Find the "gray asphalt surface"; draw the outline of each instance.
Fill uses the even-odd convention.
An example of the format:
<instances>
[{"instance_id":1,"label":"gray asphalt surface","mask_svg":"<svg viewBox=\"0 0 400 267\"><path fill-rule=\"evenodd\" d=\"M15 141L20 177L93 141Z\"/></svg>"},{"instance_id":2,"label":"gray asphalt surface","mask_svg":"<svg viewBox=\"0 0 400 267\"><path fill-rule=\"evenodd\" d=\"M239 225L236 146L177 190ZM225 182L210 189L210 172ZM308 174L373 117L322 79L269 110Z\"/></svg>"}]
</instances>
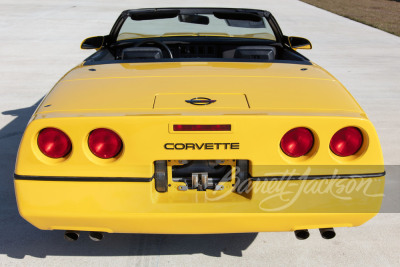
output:
<instances>
[{"instance_id":1,"label":"gray asphalt surface","mask_svg":"<svg viewBox=\"0 0 400 267\"><path fill-rule=\"evenodd\" d=\"M399 107L400 97L400 38L294 0L202 1L122 1L66 1L0 0L0 7L0 158L0 265L9 266L77 265L86 266L167 266L201 265L260 266L284 264L318 266L346 266L400 265L400 214L388 213L380 214L361 227L337 229L337 237L329 241L322 239L317 230L312 230L310 239L298 242L292 233L265 233L253 234L189 236L169 235L107 235L104 241L99 243L91 242L86 235L73 244L65 242L61 231L40 231L19 217L15 201L12 176L19 142L25 126L37 103L52 87L62 75L92 53L78 48L85 37L107 34L121 11L130 8L172 6L216 6L257 8L269 10L275 15L285 34L306 37L313 43L313 50L302 53L336 76L350 91L367 113L377 129L381 141L386 164L400 164L400 111Z\"/></svg>"}]
</instances>

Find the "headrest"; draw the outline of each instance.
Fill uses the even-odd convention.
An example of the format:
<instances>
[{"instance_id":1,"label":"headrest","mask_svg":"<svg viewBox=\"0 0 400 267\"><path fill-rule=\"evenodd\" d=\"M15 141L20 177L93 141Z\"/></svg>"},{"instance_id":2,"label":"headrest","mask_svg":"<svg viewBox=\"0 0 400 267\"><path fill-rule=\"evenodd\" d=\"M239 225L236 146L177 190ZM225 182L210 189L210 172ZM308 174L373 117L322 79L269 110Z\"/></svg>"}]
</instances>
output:
<instances>
[{"instance_id":1,"label":"headrest","mask_svg":"<svg viewBox=\"0 0 400 267\"><path fill-rule=\"evenodd\" d=\"M122 51L121 60L138 59L161 59L164 57L160 48L150 47L128 47L130 48L126 48Z\"/></svg>"},{"instance_id":2,"label":"headrest","mask_svg":"<svg viewBox=\"0 0 400 267\"><path fill-rule=\"evenodd\" d=\"M273 60L275 59L276 51L275 47L269 46L239 46L241 47L237 47L235 51L234 58L251 59L262 59Z\"/></svg>"}]
</instances>

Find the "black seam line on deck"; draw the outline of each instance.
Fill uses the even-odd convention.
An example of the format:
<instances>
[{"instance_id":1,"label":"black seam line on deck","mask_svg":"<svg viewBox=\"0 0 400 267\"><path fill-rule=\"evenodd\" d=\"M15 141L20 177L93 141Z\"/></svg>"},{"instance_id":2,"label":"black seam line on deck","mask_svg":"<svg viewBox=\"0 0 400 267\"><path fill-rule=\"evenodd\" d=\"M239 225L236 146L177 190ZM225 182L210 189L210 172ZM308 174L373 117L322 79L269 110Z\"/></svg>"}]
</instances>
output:
<instances>
[{"instance_id":1,"label":"black seam line on deck","mask_svg":"<svg viewBox=\"0 0 400 267\"><path fill-rule=\"evenodd\" d=\"M94 182L151 182L154 177L149 178L129 177L70 177L48 176L29 176L14 174L14 179L19 180L27 180L50 181L71 181ZM374 178L381 177L385 176L386 172L382 172L380 173L357 174L335 175L320 175L298 176L293 176L289 177L285 176L278 176L256 177L249 178L253 181L281 181L304 180L310 180L333 179L345 179L368 178Z\"/></svg>"}]
</instances>

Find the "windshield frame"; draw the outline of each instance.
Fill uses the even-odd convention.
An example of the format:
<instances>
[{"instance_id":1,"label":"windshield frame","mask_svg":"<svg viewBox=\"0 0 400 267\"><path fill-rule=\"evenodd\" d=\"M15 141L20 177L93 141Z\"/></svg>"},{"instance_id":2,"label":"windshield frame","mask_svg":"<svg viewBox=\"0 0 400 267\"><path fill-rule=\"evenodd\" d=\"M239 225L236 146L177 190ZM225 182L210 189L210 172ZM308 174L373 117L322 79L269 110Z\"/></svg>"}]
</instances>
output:
<instances>
[{"instance_id":1,"label":"windshield frame","mask_svg":"<svg viewBox=\"0 0 400 267\"><path fill-rule=\"evenodd\" d=\"M117 20L112 28L110 33L108 37L108 45L118 43L117 38L122 26L125 22L132 14L139 13L147 12L164 11L174 11L178 10L180 14L191 14L195 13L206 14L213 14L213 12L228 12L237 13L235 12L251 13L257 15L266 19L270 26L275 36L277 43L282 43L283 37L282 32L279 27L275 20L272 16L270 12L262 10L249 9L237 8L146 8L142 9L135 9L127 10L123 11ZM239 37L230 37L233 38L241 38ZM148 21L151 23L151 20Z\"/></svg>"}]
</instances>

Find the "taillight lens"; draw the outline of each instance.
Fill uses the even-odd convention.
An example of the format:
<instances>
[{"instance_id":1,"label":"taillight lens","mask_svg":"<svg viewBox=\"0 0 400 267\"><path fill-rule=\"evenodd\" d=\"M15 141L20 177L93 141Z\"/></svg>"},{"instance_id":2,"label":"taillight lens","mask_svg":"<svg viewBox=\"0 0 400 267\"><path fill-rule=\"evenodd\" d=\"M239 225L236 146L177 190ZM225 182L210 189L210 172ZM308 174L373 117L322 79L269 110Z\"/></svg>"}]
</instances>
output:
<instances>
[{"instance_id":1,"label":"taillight lens","mask_svg":"<svg viewBox=\"0 0 400 267\"><path fill-rule=\"evenodd\" d=\"M120 137L114 132L108 129L103 128L99 128L92 131L89 136L88 144L90 149L93 154L100 158L106 159L114 157L118 155L121 150L122 146L122 141Z\"/></svg>"},{"instance_id":2,"label":"taillight lens","mask_svg":"<svg viewBox=\"0 0 400 267\"><path fill-rule=\"evenodd\" d=\"M46 128L41 130L38 136L38 146L41 152L45 155L51 158L60 158L64 157L71 151L72 145L70 140L68 136L62 131L58 129L54 128Z\"/></svg>"},{"instance_id":3,"label":"taillight lens","mask_svg":"<svg viewBox=\"0 0 400 267\"><path fill-rule=\"evenodd\" d=\"M361 148L363 141L363 137L360 130L355 127L346 127L336 132L331 139L330 143L330 147L333 153L339 156L344 157L349 156L354 154Z\"/></svg>"},{"instance_id":4,"label":"taillight lens","mask_svg":"<svg viewBox=\"0 0 400 267\"><path fill-rule=\"evenodd\" d=\"M282 137L281 142L281 148L285 154L291 157L299 157L304 155L308 153L311 149L314 143L314 139L313 135L309 129L303 127L299 127L293 129L289 131Z\"/></svg>"}]
</instances>

